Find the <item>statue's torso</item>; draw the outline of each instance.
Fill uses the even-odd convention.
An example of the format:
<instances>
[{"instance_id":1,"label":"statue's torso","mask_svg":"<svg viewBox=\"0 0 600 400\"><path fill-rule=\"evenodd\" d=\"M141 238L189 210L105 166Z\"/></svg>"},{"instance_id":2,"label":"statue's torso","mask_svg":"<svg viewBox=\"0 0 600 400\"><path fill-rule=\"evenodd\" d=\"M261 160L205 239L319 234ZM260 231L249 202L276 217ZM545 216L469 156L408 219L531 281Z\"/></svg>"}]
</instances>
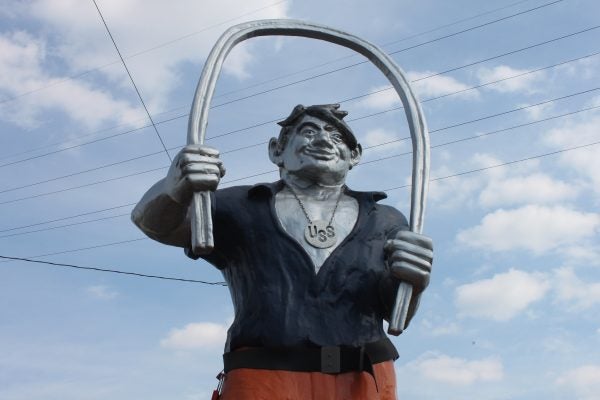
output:
<instances>
[{"instance_id":1,"label":"statue's torso","mask_svg":"<svg viewBox=\"0 0 600 400\"><path fill-rule=\"evenodd\" d=\"M348 235L352 230L357 221L359 208L358 203L355 199L347 195L343 194L336 209L337 195L321 200L311 199L297 193L312 221L320 220L329 222L335 209L335 214L331 225L335 228L336 242L331 247L325 248L314 247L305 240L305 230L309 222L298 201L289 188L285 188L276 194L275 201L275 208L278 219L285 231L300 244L313 261L316 274L326 260Z\"/></svg>"}]
</instances>

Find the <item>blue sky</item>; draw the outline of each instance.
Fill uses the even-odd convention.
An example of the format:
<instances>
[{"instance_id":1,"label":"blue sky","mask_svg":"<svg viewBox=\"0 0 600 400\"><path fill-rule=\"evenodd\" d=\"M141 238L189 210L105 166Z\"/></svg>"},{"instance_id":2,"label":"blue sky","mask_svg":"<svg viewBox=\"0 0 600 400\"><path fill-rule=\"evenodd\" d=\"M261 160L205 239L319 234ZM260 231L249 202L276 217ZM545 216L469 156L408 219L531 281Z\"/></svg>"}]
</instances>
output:
<instances>
[{"instance_id":1,"label":"blue sky","mask_svg":"<svg viewBox=\"0 0 600 400\"><path fill-rule=\"evenodd\" d=\"M470 0L377 1L181 1L97 0L160 133L172 155L185 143L189 108L204 60L218 36L231 24L261 18L298 18L345 30L385 48L413 80L432 134L432 173L424 232L434 238L436 254L432 280L410 329L394 340L402 357L396 362L401 399L597 399L600 392L600 212L600 105L599 4L592 0L482 2ZM36 0L3 2L0 9L0 255L154 275L218 282L222 276L205 262L187 260L182 251L149 241L129 222L128 213L147 188L166 173L168 161L91 1ZM0 259L0 400L169 399L209 399L220 368L225 333L233 315L227 288ZM220 150L228 171L221 186L276 180L263 143L279 131L272 121L286 116L294 105L341 102L364 149L363 164L352 171L348 185L357 190L388 190L387 203L409 212L409 190L410 162L407 124L396 96L377 70L359 57L342 48L304 38L256 38L237 47L228 58L217 88L209 120L208 143Z\"/></svg>"}]
</instances>

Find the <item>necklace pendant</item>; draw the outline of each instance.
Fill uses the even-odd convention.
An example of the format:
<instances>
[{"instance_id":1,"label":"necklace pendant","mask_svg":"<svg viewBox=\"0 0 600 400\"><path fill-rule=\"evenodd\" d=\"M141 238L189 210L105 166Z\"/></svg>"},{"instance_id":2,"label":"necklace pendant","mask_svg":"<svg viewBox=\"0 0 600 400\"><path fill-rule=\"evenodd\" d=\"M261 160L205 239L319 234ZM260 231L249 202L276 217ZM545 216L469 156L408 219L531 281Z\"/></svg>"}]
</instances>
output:
<instances>
[{"instance_id":1,"label":"necklace pendant","mask_svg":"<svg viewBox=\"0 0 600 400\"><path fill-rule=\"evenodd\" d=\"M318 248L328 248L334 245L337 241L337 239L334 227L325 221L319 220L312 223L313 224L308 224L305 230L305 240L312 246Z\"/></svg>"}]
</instances>

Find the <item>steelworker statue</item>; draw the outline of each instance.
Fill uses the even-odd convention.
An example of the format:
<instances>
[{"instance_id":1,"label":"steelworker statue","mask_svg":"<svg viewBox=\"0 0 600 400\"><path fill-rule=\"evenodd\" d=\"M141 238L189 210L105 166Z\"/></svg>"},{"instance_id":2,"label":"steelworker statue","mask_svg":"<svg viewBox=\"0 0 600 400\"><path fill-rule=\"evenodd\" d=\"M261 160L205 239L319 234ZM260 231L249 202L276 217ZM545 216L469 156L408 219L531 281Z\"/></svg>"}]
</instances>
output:
<instances>
[{"instance_id":1,"label":"steelworker statue","mask_svg":"<svg viewBox=\"0 0 600 400\"><path fill-rule=\"evenodd\" d=\"M298 105L282 123L279 136L270 140L268 147L270 160L279 167L281 179L276 182L216 189L225 170L217 150L203 145L187 145L175 158L166 177L151 188L133 210L132 219L149 237L166 244L182 247L190 258L203 258L222 271L230 290L236 316L229 330L224 355L224 380L219 399L232 400L325 399L388 400L397 398L393 361L399 356L383 329L383 320L389 318L400 280L413 286L408 319L414 315L420 294L428 286L433 254L431 239L407 230L407 219L395 208L377 203L387 196L381 192L361 192L352 190L345 185L347 174L360 161L362 149L337 104L307 106ZM214 251L199 256L191 250L189 207L194 192L210 191L214 229Z\"/></svg>"}]
</instances>

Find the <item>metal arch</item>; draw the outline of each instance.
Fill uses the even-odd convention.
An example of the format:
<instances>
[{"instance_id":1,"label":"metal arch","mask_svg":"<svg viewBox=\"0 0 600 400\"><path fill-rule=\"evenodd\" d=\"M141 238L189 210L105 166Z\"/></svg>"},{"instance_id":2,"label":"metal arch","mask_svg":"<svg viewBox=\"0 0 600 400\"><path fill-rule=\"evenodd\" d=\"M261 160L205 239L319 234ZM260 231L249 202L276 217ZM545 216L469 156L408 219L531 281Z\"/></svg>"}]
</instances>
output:
<instances>
[{"instance_id":1,"label":"metal arch","mask_svg":"<svg viewBox=\"0 0 600 400\"><path fill-rule=\"evenodd\" d=\"M321 25L297 20L281 20L273 19L252 21L233 26L221 36L211 51L206 61L195 93L188 124L188 144L200 144L204 143L210 105L222 66L227 56L234 46L241 42L254 37L279 35L312 38L337 44L351 49L365 56L384 74L395 89L403 103L411 135L413 150L410 230L420 234L423 228L425 207L429 176L429 136L422 110L401 68L385 53L379 47L348 33ZM192 249L198 254L206 254L214 248L210 200L208 192L195 193L191 207L192 239ZM399 335L404 328L410 299L412 295L412 286L401 282L390 322L389 333Z\"/></svg>"}]
</instances>

